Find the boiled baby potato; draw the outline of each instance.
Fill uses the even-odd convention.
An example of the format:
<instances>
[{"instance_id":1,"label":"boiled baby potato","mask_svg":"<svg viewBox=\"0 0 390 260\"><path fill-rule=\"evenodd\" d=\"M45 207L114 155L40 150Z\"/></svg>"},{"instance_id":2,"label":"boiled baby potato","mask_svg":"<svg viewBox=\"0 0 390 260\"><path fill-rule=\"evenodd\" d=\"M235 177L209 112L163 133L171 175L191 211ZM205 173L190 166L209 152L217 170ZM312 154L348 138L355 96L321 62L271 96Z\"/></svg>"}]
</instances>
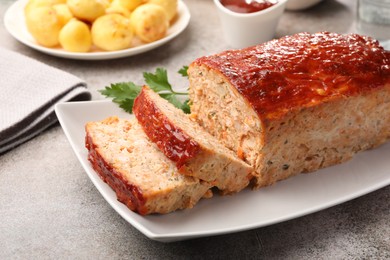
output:
<instances>
[{"instance_id":1,"label":"boiled baby potato","mask_svg":"<svg viewBox=\"0 0 390 260\"><path fill-rule=\"evenodd\" d=\"M109 1L107 0L67 0L67 4L69 8L75 17L80 19L81 20L92 22L97 18L105 14L105 10L109 5Z\"/></svg>"},{"instance_id":2,"label":"boiled baby potato","mask_svg":"<svg viewBox=\"0 0 390 260\"><path fill-rule=\"evenodd\" d=\"M151 3L159 5L166 11L168 18L169 22L170 21L176 16L177 12L177 4L178 4L177 0L148 0L148 3Z\"/></svg>"},{"instance_id":3,"label":"boiled baby potato","mask_svg":"<svg viewBox=\"0 0 390 260\"><path fill-rule=\"evenodd\" d=\"M57 5L53 5L53 7L55 10L57 14L57 16L60 21L62 25L64 25L73 18L73 15L70 10L67 4L55 4Z\"/></svg>"},{"instance_id":4,"label":"boiled baby potato","mask_svg":"<svg viewBox=\"0 0 390 260\"><path fill-rule=\"evenodd\" d=\"M24 10L25 14L26 14L32 9L39 7L48 7L53 6L59 4L65 4L66 2L66 0L29 0L29 1L25 7Z\"/></svg>"},{"instance_id":5,"label":"boiled baby potato","mask_svg":"<svg viewBox=\"0 0 390 260\"><path fill-rule=\"evenodd\" d=\"M130 11L124 7L119 5L109 5L111 6L107 8L106 11L107 14L114 13L120 14L121 15L125 17L130 17Z\"/></svg>"},{"instance_id":6,"label":"boiled baby potato","mask_svg":"<svg viewBox=\"0 0 390 260\"><path fill-rule=\"evenodd\" d=\"M92 46L92 42L91 33L88 25L83 22L76 19L71 19L61 30L59 36L59 41L62 47L66 50L72 52L88 52Z\"/></svg>"},{"instance_id":7,"label":"boiled baby potato","mask_svg":"<svg viewBox=\"0 0 390 260\"><path fill-rule=\"evenodd\" d=\"M142 4L143 4L144 0L113 0L111 4L111 6L120 6L127 9L130 13L132 11Z\"/></svg>"},{"instance_id":8,"label":"boiled baby potato","mask_svg":"<svg viewBox=\"0 0 390 260\"><path fill-rule=\"evenodd\" d=\"M92 31L92 40L95 45L103 50L112 51L124 49L131 47L133 36L133 32L128 19L121 15L117 14L107 14L100 17L93 23L91 33Z\"/></svg>"},{"instance_id":9,"label":"boiled baby potato","mask_svg":"<svg viewBox=\"0 0 390 260\"><path fill-rule=\"evenodd\" d=\"M142 41L147 42L152 42L163 38L166 34L169 26L169 22L166 13L162 7L158 5L154 4L147 3L136 8L131 15L130 21L133 29L135 33Z\"/></svg>"},{"instance_id":10,"label":"boiled baby potato","mask_svg":"<svg viewBox=\"0 0 390 260\"><path fill-rule=\"evenodd\" d=\"M59 19L58 19L56 11L51 7L46 6L44 7L39 7L31 9L26 16L26 23L28 31L29 31L38 43L44 46L49 47L53 47L59 44L58 38L62 25Z\"/></svg>"}]
</instances>

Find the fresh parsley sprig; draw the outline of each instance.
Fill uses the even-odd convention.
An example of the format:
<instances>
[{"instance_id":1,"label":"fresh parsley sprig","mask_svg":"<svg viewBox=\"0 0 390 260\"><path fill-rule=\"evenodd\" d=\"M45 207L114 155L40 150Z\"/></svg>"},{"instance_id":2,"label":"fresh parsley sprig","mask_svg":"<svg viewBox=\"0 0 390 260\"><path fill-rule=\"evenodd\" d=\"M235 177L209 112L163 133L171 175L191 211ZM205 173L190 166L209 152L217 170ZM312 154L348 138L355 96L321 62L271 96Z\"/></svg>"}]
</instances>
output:
<instances>
[{"instance_id":1,"label":"fresh parsley sprig","mask_svg":"<svg viewBox=\"0 0 390 260\"><path fill-rule=\"evenodd\" d=\"M146 83L151 89L157 93L163 98L167 100L171 103L176 107L183 110L186 113L190 113L190 108L188 104L188 99L182 102L177 97L183 95L188 95L188 92L178 92L174 91L171 85L168 80L167 70L163 68L157 68L155 73L145 72L143 74L144 79ZM113 102L117 103L123 109L127 112L132 113L133 104L135 99L141 91L142 86L136 84L132 82L123 82L121 83L114 83L107 86L102 90L98 90L101 94L107 97L113 98ZM188 77L187 70L189 66L184 66L177 72L184 77Z\"/></svg>"},{"instance_id":2,"label":"fresh parsley sprig","mask_svg":"<svg viewBox=\"0 0 390 260\"><path fill-rule=\"evenodd\" d=\"M184 77L188 77L188 72L187 74L188 68L188 66L184 66L177 72L180 74Z\"/></svg>"}]
</instances>

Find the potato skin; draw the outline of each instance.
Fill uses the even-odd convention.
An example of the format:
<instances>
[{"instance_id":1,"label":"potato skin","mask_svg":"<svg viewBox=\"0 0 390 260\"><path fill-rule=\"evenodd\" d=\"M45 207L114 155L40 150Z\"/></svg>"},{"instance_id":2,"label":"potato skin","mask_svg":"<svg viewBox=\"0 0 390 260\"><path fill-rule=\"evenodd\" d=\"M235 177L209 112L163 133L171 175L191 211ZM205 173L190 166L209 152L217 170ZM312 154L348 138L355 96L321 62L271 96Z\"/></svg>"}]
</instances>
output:
<instances>
[{"instance_id":1,"label":"potato skin","mask_svg":"<svg viewBox=\"0 0 390 260\"><path fill-rule=\"evenodd\" d=\"M126 9L130 12L131 12L137 8L139 6L144 3L144 0L113 0L111 4L111 6L120 6Z\"/></svg>"},{"instance_id":2,"label":"potato skin","mask_svg":"<svg viewBox=\"0 0 390 260\"><path fill-rule=\"evenodd\" d=\"M75 52L88 52L92 45L92 39L90 30L87 24L83 22L76 19L71 19L61 30L59 36L59 41L61 45L66 51Z\"/></svg>"},{"instance_id":3,"label":"potato skin","mask_svg":"<svg viewBox=\"0 0 390 260\"><path fill-rule=\"evenodd\" d=\"M156 4L162 7L165 11L167 15L169 21L172 21L174 17L175 17L177 13L177 9L178 1L176 0L148 0L147 3L151 3Z\"/></svg>"},{"instance_id":4,"label":"potato skin","mask_svg":"<svg viewBox=\"0 0 390 260\"><path fill-rule=\"evenodd\" d=\"M55 4L57 5L53 5L53 7L55 10L57 14L58 19L59 19L61 24L64 25L73 18L73 15L70 10L67 4Z\"/></svg>"},{"instance_id":5,"label":"potato skin","mask_svg":"<svg viewBox=\"0 0 390 260\"><path fill-rule=\"evenodd\" d=\"M115 13L119 14L125 17L130 18L130 11L124 7L120 5L110 5L106 10L106 14Z\"/></svg>"},{"instance_id":6,"label":"potato skin","mask_svg":"<svg viewBox=\"0 0 390 260\"><path fill-rule=\"evenodd\" d=\"M92 40L95 45L100 48L107 51L112 51L124 49L131 47L133 38L133 31L130 25L130 20L121 15L117 14L107 14L98 18L93 24L91 29L92 35Z\"/></svg>"},{"instance_id":7,"label":"potato skin","mask_svg":"<svg viewBox=\"0 0 390 260\"><path fill-rule=\"evenodd\" d=\"M29 31L38 43L46 47L56 47L59 43L58 39L59 33L62 27L61 23L57 16L57 14L53 7L45 6L43 7L38 7L30 9L26 16L26 23L28 31Z\"/></svg>"},{"instance_id":8,"label":"potato skin","mask_svg":"<svg viewBox=\"0 0 390 260\"><path fill-rule=\"evenodd\" d=\"M67 4L69 8L75 17L81 20L92 22L99 17L105 14L105 10L109 5L109 4L108 0L67 0Z\"/></svg>"},{"instance_id":9,"label":"potato skin","mask_svg":"<svg viewBox=\"0 0 390 260\"><path fill-rule=\"evenodd\" d=\"M137 7L131 15L130 20L132 27L135 33L142 41L147 42L152 42L163 38L166 34L169 27L169 22L166 13L162 7L158 5L148 3Z\"/></svg>"},{"instance_id":10,"label":"potato skin","mask_svg":"<svg viewBox=\"0 0 390 260\"><path fill-rule=\"evenodd\" d=\"M24 9L25 16L31 10L38 7L50 7L59 4L65 4L66 2L66 0L29 0L27 4Z\"/></svg>"}]
</instances>

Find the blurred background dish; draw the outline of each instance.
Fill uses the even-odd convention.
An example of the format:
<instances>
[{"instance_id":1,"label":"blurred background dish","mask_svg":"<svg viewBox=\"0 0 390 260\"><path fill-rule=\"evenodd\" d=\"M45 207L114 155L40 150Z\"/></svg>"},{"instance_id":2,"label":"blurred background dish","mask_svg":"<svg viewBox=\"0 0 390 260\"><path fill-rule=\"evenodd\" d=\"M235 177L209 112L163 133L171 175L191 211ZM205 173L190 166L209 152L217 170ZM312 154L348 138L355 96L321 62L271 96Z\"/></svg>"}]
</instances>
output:
<instances>
[{"instance_id":1,"label":"blurred background dish","mask_svg":"<svg viewBox=\"0 0 390 260\"><path fill-rule=\"evenodd\" d=\"M217 9L226 43L233 48L242 48L266 42L274 38L277 25L284 11L287 0L279 0L274 4L259 11L251 12L252 11L242 12L233 11L231 7L223 5L220 0L214 0L214 3Z\"/></svg>"}]
</instances>

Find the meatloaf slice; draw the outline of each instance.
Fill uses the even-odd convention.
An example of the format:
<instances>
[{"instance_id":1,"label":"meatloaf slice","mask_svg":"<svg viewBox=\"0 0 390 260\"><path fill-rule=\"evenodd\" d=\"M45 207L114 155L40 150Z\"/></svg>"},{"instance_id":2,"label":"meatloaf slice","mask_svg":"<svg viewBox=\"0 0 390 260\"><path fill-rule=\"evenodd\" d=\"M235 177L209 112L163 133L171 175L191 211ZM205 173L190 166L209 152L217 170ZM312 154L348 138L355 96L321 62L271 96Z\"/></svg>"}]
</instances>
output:
<instances>
[{"instance_id":1,"label":"meatloaf slice","mask_svg":"<svg viewBox=\"0 0 390 260\"><path fill-rule=\"evenodd\" d=\"M252 176L252 168L243 161L235 156L234 152L226 148L202 128L182 111L176 108L170 103L151 90L147 87L143 87L142 91L136 99L134 103L133 111L135 115L147 136L153 141L168 158L175 162L181 173L189 176L193 176L205 181L212 183L224 194L238 192L247 186Z\"/></svg>"},{"instance_id":2,"label":"meatloaf slice","mask_svg":"<svg viewBox=\"0 0 390 260\"><path fill-rule=\"evenodd\" d=\"M198 201L202 197L211 193L210 189L211 185L196 178L179 174L174 163L167 159L154 143L149 140L136 120L126 120L115 117L111 117L99 122L90 122L86 124L86 146L89 151L88 158L94 169L105 182L116 192L118 200L127 205L128 208L143 215L154 213L168 213L179 209L192 208Z\"/></svg>"},{"instance_id":3,"label":"meatloaf slice","mask_svg":"<svg viewBox=\"0 0 390 260\"><path fill-rule=\"evenodd\" d=\"M303 33L289 36L260 45L240 50L232 50L209 56L199 58L191 64L188 71L190 83L189 95L193 117L209 132L216 137L226 146L233 150L256 169L256 187L265 186L302 172L310 172L351 159L357 152L378 146L390 139L390 53L382 48L376 40L354 34L344 35L324 32L315 34Z\"/></svg>"}]
</instances>

